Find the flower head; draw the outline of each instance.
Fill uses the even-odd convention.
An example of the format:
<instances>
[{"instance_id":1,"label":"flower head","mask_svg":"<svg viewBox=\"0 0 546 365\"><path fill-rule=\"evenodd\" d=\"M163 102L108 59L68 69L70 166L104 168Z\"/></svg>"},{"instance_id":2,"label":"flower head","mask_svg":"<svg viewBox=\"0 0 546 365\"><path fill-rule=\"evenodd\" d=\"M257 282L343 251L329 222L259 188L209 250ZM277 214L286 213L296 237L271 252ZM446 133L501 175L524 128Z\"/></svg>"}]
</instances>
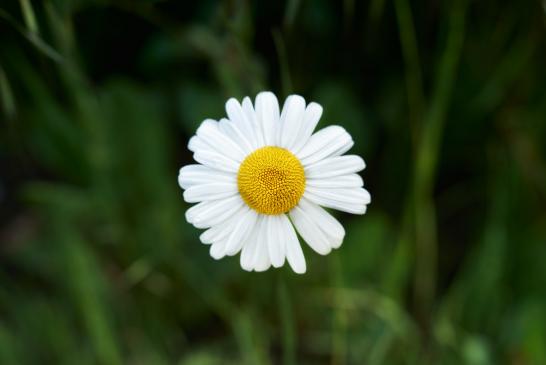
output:
<instances>
[{"instance_id":1,"label":"flower head","mask_svg":"<svg viewBox=\"0 0 546 365\"><path fill-rule=\"evenodd\" d=\"M186 211L186 219L197 228L207 229L199 236L202 242L210 245L210 255L216 259L241 252L240 259L242 268L248 271L266 271L270 266L280 267L287 261L296 273L305 273L306 264L296 231L313 250L324 256L340 246L345 234L344 228L324 207L355 214L364 214L371 195L363 188L363 180L357 173L365 168L364 160L357 155L344 155L353 145L352 137L340 126L330 126L313 133L322 113L322 107L316 103L306 104L302 96L292 95L287 98L280 113L276 96L270 92L258 93L254 106L247 96L241 103L232 98L226 102L227 119L216 121L207 119L200 125L195 136L190 139L188 147L194 154L194 158L199 164L187 165L180 170L178 181L184 192L184 199L190 203L199 203Z\"/></svg>"}]
</instances>

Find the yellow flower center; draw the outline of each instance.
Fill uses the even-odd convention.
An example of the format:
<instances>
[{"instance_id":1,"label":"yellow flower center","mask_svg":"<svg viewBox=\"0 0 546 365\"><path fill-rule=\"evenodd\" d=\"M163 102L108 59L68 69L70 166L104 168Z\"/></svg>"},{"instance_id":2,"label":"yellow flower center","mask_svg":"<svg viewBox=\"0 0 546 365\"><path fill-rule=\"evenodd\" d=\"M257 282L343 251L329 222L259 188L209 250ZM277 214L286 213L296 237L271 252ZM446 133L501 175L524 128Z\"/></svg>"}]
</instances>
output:
<instances>
[{"instance_id":1,"label":"yellow flower center","mask_svg":"<svg viewBox=\"0 0 546 365\"><path fill-rule=\"evenodd\" d=\"M287 212L297 205L305 190L305 173L301 163L291 152L281 147L267 146L253 152L245 158L238 171L238 189L243 199L249 207L262 214L275 215Z\"/></svg>"}]
</instances>

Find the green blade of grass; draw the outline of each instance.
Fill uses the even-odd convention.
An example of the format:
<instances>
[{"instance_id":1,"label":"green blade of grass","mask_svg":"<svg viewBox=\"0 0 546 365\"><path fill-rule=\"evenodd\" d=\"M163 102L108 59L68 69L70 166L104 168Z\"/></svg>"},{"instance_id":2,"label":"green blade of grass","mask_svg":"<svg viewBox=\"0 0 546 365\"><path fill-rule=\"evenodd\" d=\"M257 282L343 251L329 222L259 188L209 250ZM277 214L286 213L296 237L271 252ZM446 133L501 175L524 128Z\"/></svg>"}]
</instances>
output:
<instances>
[{"instance_id":1,"label":"green blade of grass","mask_svg":"<svg viewBox=\"0 0 546 365\"><path fill-rule=\"evenodd\" d=\"M437 246L435 208L432 195L441 139L445 123L445 118L454 84L457 67L461 55L464 37L466 1L462 0L455 3L449 15L448 30L446 45L441 57L430 107L427 112L421 135L414 175L415 222L416 236L415 300L422 316L427 317L426 313L430 313L436 285L437 255Z\"/></svg>"}]
</instances>

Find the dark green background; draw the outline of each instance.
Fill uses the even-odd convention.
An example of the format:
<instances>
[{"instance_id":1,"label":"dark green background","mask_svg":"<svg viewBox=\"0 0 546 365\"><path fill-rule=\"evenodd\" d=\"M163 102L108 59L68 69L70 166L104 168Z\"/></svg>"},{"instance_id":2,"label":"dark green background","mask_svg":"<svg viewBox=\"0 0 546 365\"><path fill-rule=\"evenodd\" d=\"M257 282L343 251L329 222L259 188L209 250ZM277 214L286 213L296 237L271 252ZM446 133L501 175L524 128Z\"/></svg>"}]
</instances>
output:
<instances>
[{"instance_id":1,"label":"dark green background","mask_svg":"<svg viewBox=\"0 0 546 365\"><path fill-rule=\"evenodd\" d=\"M3 0L0 6L0 364L167 364L190 365L225 364L395 364L546 365L546 15L542 1L394 0L346 1L225 1ZM364 217L335 213L348 232L342 248L323 258L304 246L309 271L303 276L294 275L288 267L263 273L247 273L240 269L238 257L214 261L198 239L199 232L184 221L185 204L176 179L179 167L192 162L186 143L204 117L221 118L227 98L249 96L266 89L274 91L281 100L293 92L324 105L321 126L344 125L356 142L352 151L364 157L368 166L362 174L373 201Z\"/></svg>"}]
</instances>

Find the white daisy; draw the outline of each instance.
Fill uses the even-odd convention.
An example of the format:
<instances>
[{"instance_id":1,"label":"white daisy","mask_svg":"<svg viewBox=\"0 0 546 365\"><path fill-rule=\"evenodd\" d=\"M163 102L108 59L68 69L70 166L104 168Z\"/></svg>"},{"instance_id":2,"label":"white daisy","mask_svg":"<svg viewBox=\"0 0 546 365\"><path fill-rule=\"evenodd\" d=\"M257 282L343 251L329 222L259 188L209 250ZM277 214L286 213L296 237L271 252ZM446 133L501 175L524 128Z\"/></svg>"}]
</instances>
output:
<instances>
[{"instance_id":1,"label":"white daisy","mask_svg":"<svg viewBox=\"0 0 546 365\"><path fill-rule=\"evenodd\" d=\"M366 168L363 159L355 155L342 155L354 145L351 137L341 126L330 126L313 133L322 113L322 106L313 102L306 106L302 96L292 95L287 98L281 113L276 96L270 92L263 92L257 95L254 106L249 98L245 96L241 105L234 97L226 102L227 119L216 121L208 119L202 123L188 145L198 163L181 168L178 179L180 185L184 190L184 200L189 203L199 203L186 211L186 219L197 228L206 229L199 238L202 242L210 245L210 255L216 259L241 253L240 262L244 270L266 271L270 266L282 267L286 259L296 273L305 273L306 264L296 231L313 250L324 256L334 248L340 247L345 234L343 226L321 206L355 214L364 214L371 195L363 187L363 179L356 173Z\"/></svg>"}]
</instances>

